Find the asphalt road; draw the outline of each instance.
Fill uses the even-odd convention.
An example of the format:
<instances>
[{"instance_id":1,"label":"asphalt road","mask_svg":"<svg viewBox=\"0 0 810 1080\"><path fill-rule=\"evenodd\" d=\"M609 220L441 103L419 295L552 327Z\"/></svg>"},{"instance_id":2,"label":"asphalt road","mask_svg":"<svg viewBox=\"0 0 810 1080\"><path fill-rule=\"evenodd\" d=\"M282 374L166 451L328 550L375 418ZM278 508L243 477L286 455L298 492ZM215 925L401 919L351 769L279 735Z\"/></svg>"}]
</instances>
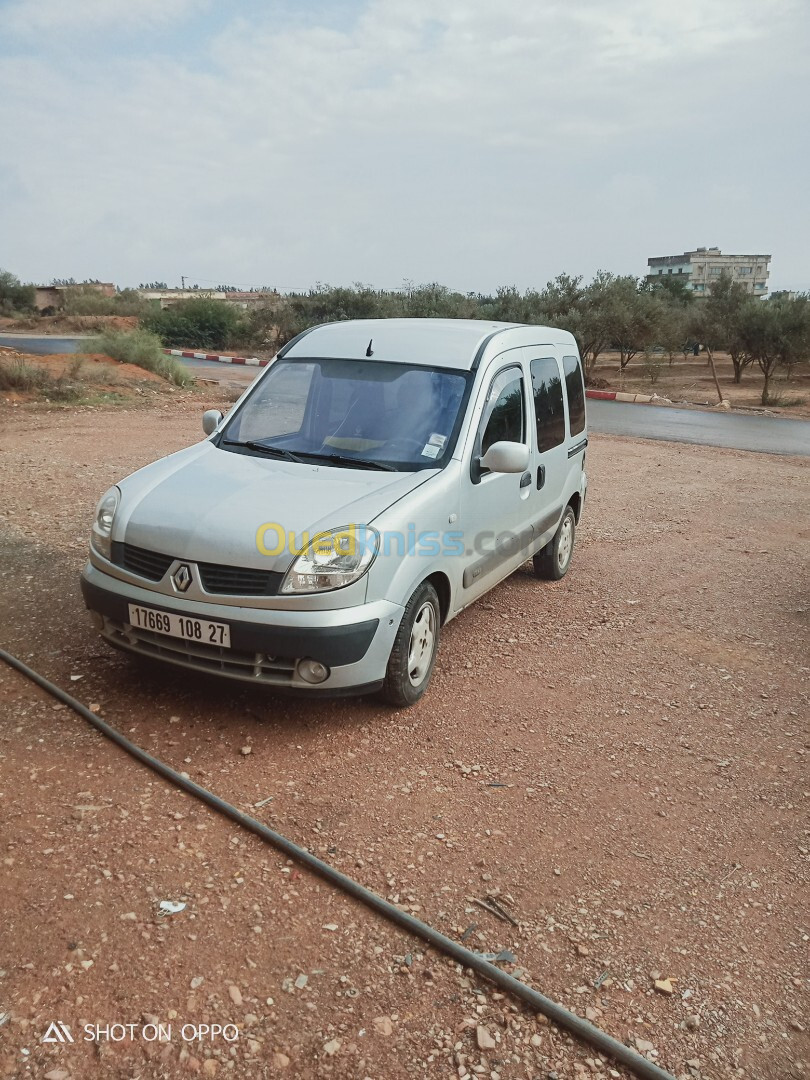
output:
<instances>
[{"instance_id":1,"label":"asphalt road","mask_svg":"<svg viewBox=\"0 0 810 1080\"><path fill-rule=\"evenodd\" d=\"M0 333L0 346L14 349L34 355L40 355L72 353L78 351L78 343L83 339L79 336L72 336L58 337L54 336L14 335Z\"/></svg>"},{"instance_id":2,"label":"asphalt road","mask_svg":"<svg viewBox=\"0 0 810 1080\"><path fill-rule=\"evenodd\" d=\"M592 432L660 440L684 442L776 454L810 456L810 421L668 407L598 400L588 400L588 424Z\"/></svg>"},{"instance_id":3,"label":"asphalt road","mask_svg":"<svg viewBox=\"0 0 810 1080\"><path fill-rule=\"evenodd\" d=\"M611 401L589 400L588 405L589 428L592 432L658 440L681 442L776 454L810 456L810 421L646 405ZM81 336L47 337L0 334L0 344L34 354L44 354L77 351ZM261 369L183 358L183 363L204 377L231 382L249 383Z\"/></svg>"}]
</instances>

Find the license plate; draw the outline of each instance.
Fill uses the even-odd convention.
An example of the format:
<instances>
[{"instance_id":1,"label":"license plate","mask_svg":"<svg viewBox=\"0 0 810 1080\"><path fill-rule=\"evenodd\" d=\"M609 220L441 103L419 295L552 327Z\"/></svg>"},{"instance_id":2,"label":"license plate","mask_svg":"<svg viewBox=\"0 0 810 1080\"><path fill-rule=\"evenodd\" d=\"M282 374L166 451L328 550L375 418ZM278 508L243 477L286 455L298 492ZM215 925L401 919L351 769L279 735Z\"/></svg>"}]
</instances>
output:
<instances>
[{"instance_id":1,"label":"license plate","mask_svg":"<svg viewBox=\"0 0 810 1080\"><path fill-rule=\"evenodd\" d=\"M173 637L200 643L230 648L230 629L227 624L191 617L130 604L128 605L129 621L132 626Z\"/></svg>"}]
</instances>

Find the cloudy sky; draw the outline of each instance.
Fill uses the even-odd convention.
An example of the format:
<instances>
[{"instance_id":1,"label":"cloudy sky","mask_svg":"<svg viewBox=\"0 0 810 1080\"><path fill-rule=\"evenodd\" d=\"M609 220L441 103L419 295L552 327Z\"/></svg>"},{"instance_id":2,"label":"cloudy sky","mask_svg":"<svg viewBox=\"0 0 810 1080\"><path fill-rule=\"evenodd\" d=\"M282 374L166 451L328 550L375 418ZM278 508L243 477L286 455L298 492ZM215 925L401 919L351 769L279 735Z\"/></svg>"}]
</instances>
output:
<instances>
[{"instance_id":1,"label":"cloudy sky","mask_svg":"<svg viewBox=\"0 0 810 1080\"><path fill-rule=\"evenodd\" d=\"M802 0L228 0L0 0L0 265L28 281L93 277L128 285L157 280L305 288L317 282L387 286L436 281L464 291L490 291L500 284L540 286L561 271L591 276L598 268L641 275L648 257L714 244L729 252L773 254L771 287L810 289L809 1Z\"/></svg>"}]
</instances>

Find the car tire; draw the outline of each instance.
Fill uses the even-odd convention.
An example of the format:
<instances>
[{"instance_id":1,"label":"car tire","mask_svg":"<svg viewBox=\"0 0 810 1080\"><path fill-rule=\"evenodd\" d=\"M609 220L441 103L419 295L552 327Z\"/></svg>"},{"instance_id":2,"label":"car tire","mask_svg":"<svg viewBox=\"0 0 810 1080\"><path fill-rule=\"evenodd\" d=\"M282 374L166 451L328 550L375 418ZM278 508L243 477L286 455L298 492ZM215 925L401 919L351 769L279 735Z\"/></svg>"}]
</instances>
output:
<instances>
[{"instance_id":1,"label":"car tire","mask_svg":"<svg viewBox=\"0 0 810 1080\"><path fill-rule=\"evenodd\" d=\"M433 586L428 582L423 582L414 592L406 605L388 662L384 683L380 695L385 702L397 708L404 708L416 703L425 693L431 677L438 649L441 617L438 596Z\"/></svg>"},{"instance_id":2,"label":"car tire","mask_svg":"<svg viewBox=\"0 0 810 1080\"><path fill-rule=\"evenodd\" d=\"M552 540L533 557L534 570L537 577L546 580L558 581L564 577L570 566L572 560L575 540L576 526L576 520L573 508L569 505L565 510L557 530Z\"/></svg>"}]
</instances>

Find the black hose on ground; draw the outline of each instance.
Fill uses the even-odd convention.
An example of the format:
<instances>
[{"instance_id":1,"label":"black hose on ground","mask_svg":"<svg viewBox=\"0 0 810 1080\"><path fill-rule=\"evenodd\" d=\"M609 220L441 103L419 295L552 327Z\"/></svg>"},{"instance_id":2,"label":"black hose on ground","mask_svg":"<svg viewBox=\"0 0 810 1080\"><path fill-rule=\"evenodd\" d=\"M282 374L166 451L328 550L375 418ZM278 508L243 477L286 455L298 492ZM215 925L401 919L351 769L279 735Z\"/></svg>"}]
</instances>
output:
<instances>
[{"instance_id":1,"label":"black hose on ground","mask_svg":"<svg viewBox=\"0 0 810 1080\"><path fill-rule=\"evenodd\" d=\"M630 1048L438 931L392 904L257 820L241 811L137 746L78 701L17 658L0 648L0 658L77 713L128 753L180 788L236 822L383 916L526 1003L560 1027L626 1067L644 1080L676 1080L671 1075Z\"/></svg>"}]
</instances>

